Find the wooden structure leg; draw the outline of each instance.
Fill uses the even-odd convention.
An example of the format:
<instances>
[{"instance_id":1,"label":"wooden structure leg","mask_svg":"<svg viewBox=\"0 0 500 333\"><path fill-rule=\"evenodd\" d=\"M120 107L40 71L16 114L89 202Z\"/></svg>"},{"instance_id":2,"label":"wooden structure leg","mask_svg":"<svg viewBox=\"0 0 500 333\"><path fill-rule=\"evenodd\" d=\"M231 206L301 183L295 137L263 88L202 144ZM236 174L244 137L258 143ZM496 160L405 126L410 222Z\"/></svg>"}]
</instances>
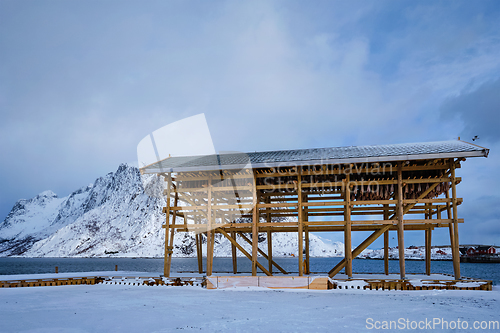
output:
<instances>
[{"instance_id":1,"label":"wooden structure leg","mask_svg":"<svg viewBox=\"0 0 500 333\"><path fill-rule=\"evenodd\" d=\"M347 173L346 178L344 192L345 207L344 208L344 221L345 225L344 234L344 243L345 247L344 251L344 255L346 263L345 269L345 273L349 279L352 278L352 253L351 230L351 217L350 194L350 175Z\"/></svg>"},{"instance_id":2,"label":"wooden structure leg","mask_svg":"<svg viewBox=\"0 0 500 333\"><path fill-rule=\"evenodd\" d=\"M174 238L175 232L175 228L169 228L170 230L170 234L169 249L167 259L168 275L164 275L166 276L170 276L171 263L172 259L173 251ZM176 215L175 217L175 212L174 212L172 224L175 225Z\"/></svg>"},{"instance_id":3,"label":"wooden structure leg","mask_svg":"<svg viewBox=\"0 0 500 333\"><path fill-rule=\"evenodd\" d=\"M232 262L233 274L237 274L237 255L236 246L233 246L235 245L231 243L231 248ZM236 240L236 231L232 230L231 231L231 237ZM230 223L234 222L234 215L231 214L229 217L229 221Z\"/></svg>"},{"instance_id":4,"label":"wooden structure leg","mask_svg":"<svg viewBox=\"0 0 500 333\"><path fill-rule=\"evenodd\" d=\"M297 185L298 207L298 267L298 275L303 277L303 241L304 243L303 236L303 206L302 183L300 169L299 167L299 172L297 176Z\"/></svg>"},{"instance_id":5,"label":"wooden structure leg","mask_svg":"<svg viewBox=\"0 0 500 333\"><path fill-rule=\"evenodd\" d=\"M207 231L206 235L205 233L206 239L206 254L207 252L206 259L206 272L207 276L211 276L212 274L212 261L210 260L211 252L212 233L211 231Z\"/></svg>"},{"instance_id":6,"label":"wooden structure leg","mask_svg":"<svg viewBox=\"0 0 500 333\"><path fill-rule=\"evenodd\" d=\"M200 274L203 273L203 261L202 242L203 238L201 233L195 233L195 239L197 252L198 270ZM195 224L199 224L201 222L200 221L199 217L195 217L194 220Z\"/></svg>"},{"instance_id":7,"label":"wooden structure leg","mask_svg":"<svg viewBox=\"0 0 500 333\"><path fill-rule=\"evenodd\" d=\"M431 240L432 232L431 228L429 228L425 230L425 261L426 271L426 275L431 275Z\"/></svg>"},{"instance_id":8,"label":"wooden structure leg","mask_svg":"<svg viewBox=\"0 0 500 333\"><path fill-rule=\"evenodd\" d=\"M431 227L429 227L424 231L425 233L425 257L426 275L431 275L431 241L432 231ZM426 211L426 219L432 219L432 213L431 208L427 208ZM429 207L429 204L425 206Z\"/></svg>"},{"instance_id":9,"label":"wooden structure leg","mask_svg":"<svg viewBox=\"0 0 500 333\"><path fill-rule=\"evenodd\" d=\"M233 273L236 274L237 274L237 256L236 247L235 245L231 243L232 255L232 259ZM236 240L236 233L235 231L231 231L231 237Z\"/></svg>"},{"instance_id":10,"label":"wooden structure leg","mask_svg":"<svg viewBox=\"0 0 500 333\"><path fill-rule=\"evenodd\" d=\"M389 231L385 231L387 232L384 232L384 269L385 275L389 275Z\"/></svg>"},{"instance_id":11,"label":"wooden structure leg","mask_svg":"<svg viewBox=\"0 0 500 333\"><path fill-rule=\"evenodd\" d=\"M211 236L211 241L210 243L211 247L210 254L211 252L210 259L211 273L212 275L213 269L214 253L215 237L215 233L216 232L212 231Z\"/></svg>"},{"instance_id":12,"label":"wooden structure leg","mask_svg":"<svg viewBox=\"0 0 500 333\"><path fill-rule=\"evenodd\" d=\"M272 231L268 229L267 233L267 237L268 253L267 252L268 260L268 268L271 275L272 273L272 266L273 268L272 259ZM271 220L272 222L270 210L268 209L266 216L266 222L271 224ZM270 203L271 201L269 197L267 197L266 202L266 203Z\"/></svg>"},{"instance_id":13,"label":"wooden structure leg","mask_svg":"<svg viewBox=\"0 0 500 333\"><path fill-rule=\"evenodd\" d=\"M257 204L258 203L256 185L256 179L254 174L253 198L253 203L252 226L252 258L251 256L252 264L252 276L256 276L257 272L258 260L258 251L257 247L258 243L258 218L259 220Z\"/></svg>"},{"instance_id":14,"label":"wooden structure leg","mask_svg":"<svg viewBox=\"0 0 500 333\"><path fill-rule=\"evenodd\" d=\"M399 258L400 274L400 279L406 279L405 274L405 256L404 233L404 225L403 218L404 214L403 209L403 197L402 174L402 162L399 162L398 165L397 194L398 198L397 211L397 217L398 223L397 225Z\"/></svg>"},{"instance_id":15,"label":"wooden structure leg","mask_svg":"<svg viewBox=\"0 0 500 333\"><path fill-rule=\"evenodd\" d=\"M165 231L165 239L164 260L164 276L169 276L169 272L170 270L167 266L167 262L169 247L169 235L170 213L170 200L172 183L170 175L168 175L167 178L166 200L166 205L165 210L166 214Z\"/></svg>"},{"instance_id":16,"label":"wooden structure leg","mask_svg":"<svg viewBox=\"0 0 500 333\"><path fill-rule=\"evenodd\" d=\"M207 240L207 276L212 276L213 260L213 246L214 240L212 226L213 222L212 209L213 202L212 201L212 179L210 176L208 180L207 200L208 204L207 205L207 234L206 232Z\"/></svg>"},{"instance_id":17,"label":"wooden structure leg","mask_svg":"<svg viewBox=\"0 0 500 333\"><path fill-rule=\"evenodd\" d=\"M172 225L174 228L170 228L170 241L171 251L169 252L168 261L168 265L170 271L172 257L173 255L173 245L174 243L175 227L177 219L177 211L174 211L172 215ZM174 205L177 206L178 204L178 194L176 191L174 199Z\"/></svg>"},{"instance_id":18,"label":"wooden structure leg","mask_svg":"<svg viewBox=\"0 0 500 333\"><path fill-rule=\"evenodd\" d=\"M203 273L203 263L202 244L202 234L196 234L195 239L196 239L197 251L198 266L198 270L200 274Z\"/></svg>"},{"instance_id":19,"label":"wooden structure leg","mask_svg":"<svg viewBox=\"0 0 500 333\"><path fill-rule=\"evenodd\" d=\"M165 228L165 244L164 263L164 275L165 277L169 277L170 275L170 271L169 262L168 257L169 259L169 252L173 250L173 249L169 242L170 236L169 238L169 233L170 229L168 223Z\"/></svg>"},{"instance_id":20,"label":"wooden structure leg","mask_svg":"<svg viewBox=\"0 0 500 333\"><path fill-rule=\"evenodd\" d=\"M267 232L267 238L268 252L267 256L268 255L269 272L272 274L272 257L273 259L272 252L272 233L269 229Z\"/></svg>"},{"instance_id":21,"label":"wooden structure leg","mask_svg":"<svg viewBox=\"0 0 500 333\"><path fill-rule=\"evenodd\" d=\"M449 224L448 225L449 229L450 241L450 246L452 250L452 255L453 257L454 245L454 228L452 223L451 223ZM448 219L452 219L451 206L449 202L446 203L447 209L447 215ZM445 192L445 195L446 199L449 199L449 190ZM453 265L455 268L455 261L453 261Z\"/></svg>"},{"instance_id":22,"label":"wooden structure leg","mask_svg":"<svg viewBox=\"0 0 500 333\"><path fill-rule=\"evenodd\" d=\"M170 277L171 262L173 251L173 246L175 230L176 214L175 210L172 217L172 227L170 224L170 203L172 183L171 175L169 174L167 177L167 204L166 215L165 238L166 247L165 245L164 270L164 277ZM174 206L177 206L178 202L178 193L175 194Z\"/></svg>"},{"instance_id":23,"label":"wooden structure leg","mask_svg":"<svg viewBox=\"0 0 500 333\"><path fill-rule=\"evenodd\" d=\"M310 274L310 254L309 229L307 225L304 228L305 248L305 253L306 259L305 257L304 273L306 274ZM308 213L308 209L304 207L303 214L303 218L306 223L309 221ZM308 195L304 194L303 199L304 202L308 202L307 196Z\"/></svg>"},{"instance_id":24,"label":"wooden structure leg","mask_svg":"<svg viewBox=\"0 0 500 333\"><path fill-rule=\"evenodd\" d=\"M389 275L389 231L385 231L387 232L384 232L384 271L386 275ZM384 206L384 220L390 219L389 218L388 206L386 203Z\"/></svg>"},{"instance_id":25,"label":"wooden structure leg","mask_svg":"<svg viewBox=\"0 0 500 333\"><path fill-rule=\"evenodd\" d=\"M455 164L455 163L452 159L451 168L451 176L452 198L453 224L453 229L454 239L453 243L452 252L454 267L454 271L455 279L458 280L461 278L460 267L460 258L459 245L458 222L458 210L457 212L458 207L456 189Z\"/></svg>"},{"instance_id":26,"label":"wooden structure leg","mask_svg":"<svg viewBox=\"0 0 500 333\"><path fill-rule=\"evenodd\" d=\"M310 263L309 244L310 246L309 237L309 231L307 226L305 226L304 231L305 245L305 249L304 274L310 274Z\"/></svg>"}]
</instances>

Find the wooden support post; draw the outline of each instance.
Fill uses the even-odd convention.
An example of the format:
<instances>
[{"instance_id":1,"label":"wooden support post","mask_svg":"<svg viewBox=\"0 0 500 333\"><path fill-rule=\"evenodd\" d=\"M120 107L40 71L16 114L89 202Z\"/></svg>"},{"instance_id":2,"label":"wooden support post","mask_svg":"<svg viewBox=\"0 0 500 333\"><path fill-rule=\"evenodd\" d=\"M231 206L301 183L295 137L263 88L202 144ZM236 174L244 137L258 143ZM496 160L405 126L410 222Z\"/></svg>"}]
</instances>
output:
<instances>
[{"instance_id":1,"label":"wooden support post","mask_svg":"<svg viewBox=\"0 0 500 333\"><path fill-rule=\"evenodd\" d=\"M299 265L298 270L299 276L303 276L303 221L302 190L301 167L299 167L297 178L297 189L298 211L298 263Z\"/></svg>"},{"instance_id":2,"label":"wooden support post","mask_svg":"<svg viewBox=\"0 0 500 333\"><path fill-rule=\"evenodd\" d=\"M272 245L272 232L273 231L269 230L267 232L267 239L268 251L268 255L267 253L269 260L268 258L269 271L272 275L272 260L273 256Z\"/></svg>"},{"instance_id":3,"label":"wooden support post","mask_svg":"<svg viewBox=\"0 0 500 333\"><path fill-rule=\"evenodd\" d=\"M213 273L213 269L214 253L215 237L215 233L212 229L211 238L211 244L210 242L211 248L211 255L210 259L212 270Z\"/></svg>"},{"instance_id":4,"label":"wooden support post","mask_svg":"<svg viewBox=\"0 0 500 333\"><path fill-rule=\"evenodd\" d=\"M232 258L233 274L237 274L237 256L236 247L235 245L231 243L232 253ZM231 237L236 240L236 233L235 231L231 231Z\"/></svg>"},{"instance_id":5,"label":"wooden support post","mask_svg":"<svg viewBox=\"0 0 500 333\"><path fill-rule=\"evenodd\" d=\"M212 178L210 175L208 178L207 201L207 276L211 276L213 268L213 246L212 244L214 240L212 226L213 221L212 210Z\"/></svg>"},{"instance_id":6,"label":"wooden support post","mask_svg":"<svg viewBox=\"0 0 500 333\"><path fill-rule=\"evenodd\" d=\"M455 163L452 159L451 164L451 173L452 197L453 219L454 242L452 250L452 254L454 266L455 279L458 280L461 278L460 269L460 258L459 245L458 222L458 209L456 189Z\"/></svg>"},{"instance_id":7,"label":"wooden support post","mask_svg":"<svg viewBox=\"0 0 500 333\"><path fill-rule=\"evenodd\" d=\"M257 183L256 174L254 170L253 189L253 203L252 226L252 276L256 276L257 272L258 256L258 220L259 218L257 204L258 203L257 196L257 186L256 181Z\"/></svg>"},{"instance_id":8,"label":"wooden support post","mask_svg":"<svg viewBox=\"0 0 500 333\"><path fill-rule=\"evenodd\" d=\"M431 275L431 236L432 230L430 226L425 230L425 257L426 275ZM427 204L426 207L426 219L432 219L432 211L431 205Z\"/></svg>"},{"instance_id":9,"label":"wooden support post","mask_svg":"<svg viewBox=\"0 0 500 333\"><path fill-rule=\"evenodd\" d=\"M403 197L402 174L402 163L404 162L399 162L398 165L397 193L398 199L397 210L398 230L397 228L398 238L399 262L400 266L400 279L406 279L405 272L405 257L404 232L403 215L404 217L403 206Z\"/></svg>"},{"instance_id":10,"label":"wooden support post","mask_svg":"<svg viewBox=\"0 0 500 333\"><path fill-rule=\"evenodd\" d=\"M172 180L171 175L172 174L168 173L167 178L166 201L166 211L165 209L166 214L165 237L164 261L164 276L168 277L170 273L170 267L168 267L168 255L170 250L171 252L169 241L170 216L170 200L171 196Z\"/></svg>"},{"instance_id":11,"label":"wooden support post","mask_svg":"<svg viewBox=\"0 0 500 333\"><path fill-rule=\"evenodd\" d=\"M431 243L432 229L428 227L425 231L425 257L426 271L426 275L431 275Z\"/></svg>"},{"instance_id":12,"label":"wooden support post","mask_svg":"<svg viewBox=\"0 0 500 333\"><path fill-rule=\"evenodd\" d=\"M386 275L389 275L389 232L388 230L384 232L384 271ZM388 204L384 204L384 210L383 217L386 221L389 217L389 211L388 213L389 206Z\"/></svg>"},{"instance_id":13,"label":"wooden support post","mask_svg":"<svg viewBox=\"0 0 500 333\"><path fill-rule=\"evenodd\" d=\"M175 226L176 222L177 212L178 211L174 210L172 216L172 227L170 228L170 232L169 249L167 257L167 274L164 276L170 276L171 262L172 261L173 249L175 230ZM174 207L177 207L178 203L178 194L179 193L175 192L174 201Z\"/></svg>"},{"instance_id":14,"label":"wooden support post","mask_svg":"<svg viewBox=\"0 0 500 333\"><path fill-rule=\"evenodd\" d=\"M310 251L309 246L310 248L309 235L309 228L307 225L304 227L305 245L305 253L306 257L305 260L304 273L306 274L310 274ZM308 214L308 209L306 206L303 211L304 221L307 223L309 221ZM303 202L308 202L308 198L307 194L304 194Z\"/></svg>"},{"instance_id":15,"label":"wooden support post","mask_svg":"<svg viewBox=\"0 0 500 333\"><path fill-rule=\"evenodd\" d=\"M267 237L268 253L267 252L268 258L268 268L270 273L272 274L272 265L273 267L272 260L272 231L268 229L267 233ZM270 224L272 220L271 216L271 212L268 208L266 216L266 222ZM270 197L267 197L265 201L267 203L271 203Z\"/></svg>"},{"instance_id":16,"label":"wooden support post","mask_svg":"<svg viewBox=\"0 0 500 333\"><path fill-rule=\"evenodd\" d=\"M452 250L452 254L453 254L454 244L454 228L452 223L451 223L449 224L448 225L449 229L450 241L450 246ZM446 203L447 209L447 217L448 219L452 219L451 206L449 202ZM449 199L449 190L445 192L445 195L446 199ZM453 262L453 265L455 265L455 262Z\"/></svg>"},{"instance_id":17,"label":"wooden support post","mask_svg":"<svg viewBox=\"0 0 500 333\"><path fill-rule=\"evenodd\" d=\"M200 274L203 273L203 253L202 248L203 250L202 243L203 237L201 233L196 233L195 236L197 250L198 270ZM200 217L195 215L194 219L194 223L196 224L200 224Z\"/></svg>"},{"instance_id":18,"label":"wooden support post","mask_svg":"<svg viewBox=\"0 0 500 333\"><path fill-rule=\"evenodd\" d=\"M197 254L198 270L200 274L203 272L202 259L202 253L201 234L197 234L199 233L195 234L195 240L196 244Z\"/></svg>"},{"instance_id":19,"label":"wooden support post","mask_svg":"<svg viewBox=\"0 0 500 333\"><path fill-rule=\"evenodd\" d=\"M351 213L350 190L350 175L348 172L346 175L344 190L344 199L345 203L344 212L344 224L345 222L344 231L344 246L345 244L344 255L346 261L345 273L350 280L352 277L352 252L351 229Z\"/></svg>"}]
</instances>

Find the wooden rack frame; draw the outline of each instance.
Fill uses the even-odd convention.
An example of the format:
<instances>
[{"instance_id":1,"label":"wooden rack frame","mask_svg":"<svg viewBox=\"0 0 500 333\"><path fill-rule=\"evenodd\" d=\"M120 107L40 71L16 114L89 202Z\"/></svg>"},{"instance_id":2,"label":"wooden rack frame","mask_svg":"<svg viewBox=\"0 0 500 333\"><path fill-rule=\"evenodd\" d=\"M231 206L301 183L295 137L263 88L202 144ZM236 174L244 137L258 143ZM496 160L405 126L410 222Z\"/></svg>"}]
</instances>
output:
<instances>
[{"instance_id":1,"label":"wooden rack frame","mask_svg":"<svg viewBox=\"0 0 500 333\"><path fill-rule=\"evenodd\" d=\"M207 235L207 276L212 276L213 266L214 234L220 233L232 243L233 272L237 272L236 251L241 251L252 263L252 275L256 275L258 270L273 276L273 267L282 273L286 273L272 258L272 234L278 232L297 232L298 246L298 276L309 274L309 232L344 232L345 258L329 271L329 276L333 277L344 268L347 275L352 278L352 260L380 236L384 237L384 272L388 274L388 257L389 231L396 231L398 236L400 272L401 279L405 279L404 230L422 230L425 235L425 252L426 274L431 274L431 238L434 228L444 227L449 229L455 279L460 279L459 241L458 224L464 221L457 216L457 209L463 200L457 197L456 186L462 180L455 176L455 170L465 158L446 158L442 159L332 165L324 164L232 170L162 173L167 185L165 193L167 199L165 232L165 258L164 275L169 277L175 232L195 231L199 271L203 273L202 256L202 233ZM372 231L371 235L352 251L352 234L356 231ZM268 241L267 253L258 247L258 233L266 233ZM252 245L252 250L249 254L238 242L237 236L243 241ZM268 261L267 267L258 262L258 253ZM251 239L243 233L251 233Z\"/></svg>"}]
</instances>

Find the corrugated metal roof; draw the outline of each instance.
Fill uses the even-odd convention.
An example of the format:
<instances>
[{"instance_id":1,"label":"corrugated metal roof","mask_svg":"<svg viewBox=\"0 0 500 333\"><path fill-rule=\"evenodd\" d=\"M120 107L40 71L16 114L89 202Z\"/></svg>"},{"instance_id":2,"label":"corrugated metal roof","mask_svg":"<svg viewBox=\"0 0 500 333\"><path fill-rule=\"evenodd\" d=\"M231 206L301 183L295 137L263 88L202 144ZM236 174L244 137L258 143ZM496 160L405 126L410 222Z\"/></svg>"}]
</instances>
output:
<instances>
[{"instance_id":1,"label":"corrugated metal roof","mask_svg":"<svg viewBox=\"0 0 500 333\"><path fill-rule=\"evenodd\" d=\"M410 160L444 158L475 157L487 156L490 150L473 144L458 140L447 141L420 143L340 147L271 151L247 153L235 153L201 156L171 157L143 168L143 173L155 173L168 171L173 172L230 169L238 169L246 166L250 167L267 167L320 164L358 163L367 162L386 162L404 160Z\"/></svg>"}]
</instances>

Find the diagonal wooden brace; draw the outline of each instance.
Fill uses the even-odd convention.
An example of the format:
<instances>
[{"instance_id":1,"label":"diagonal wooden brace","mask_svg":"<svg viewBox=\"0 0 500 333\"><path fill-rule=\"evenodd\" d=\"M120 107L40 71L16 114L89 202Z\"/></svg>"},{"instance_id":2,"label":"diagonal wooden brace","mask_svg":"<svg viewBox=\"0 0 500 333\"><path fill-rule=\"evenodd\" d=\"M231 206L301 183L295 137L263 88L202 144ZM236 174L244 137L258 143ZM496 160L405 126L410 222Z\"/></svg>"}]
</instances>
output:
<instances>
[{"instance_id":1,"label":"diagonal wooden brace","mask_svg":"<svg viewBox=\"0 0 500 333\"><path fill-rule=\"evenodd\" d=\"M233 244L249 259L252 260L252 256L225 231L220 228L215 229L216 232L220 232L222 234ZM271 273L266 269L257 261L256 264L267 276L271 276Z\"/></svg>"},{"instance_id":2,"label":"diagonal wooden brace","mask_svg":"<svg viewBox=\"0 0 500 333\"><path fill-rule=\"evenodd\" d=\"M374 241L381 235L385 233L385 231L389 230L392 226L391 224L387 225L386 225L373 233L354 250L352 252L352 257L354 258L356 257ZM334 276L344 268L346 264L346 261L344 257L332 270L329 271L329 277L333 277Z\"/></svg>"},{"instance_id":3,"label":"diagonal wooden brace","mask_svg":"<svg viewBox=\"0 0 500 333\"><path fill-rule=\"evenodd\" d=\"M282 267L278 265L275 261L271 259L271 263L284 274L288 274ZM252 241L247 238L242 232L238 232L239 236L245 240L245 241L251 245L252 245ZM267 254L259 248L257 248L259 253L266 259L269 260L269 258Z\"/></svg>"}]
</instances>

